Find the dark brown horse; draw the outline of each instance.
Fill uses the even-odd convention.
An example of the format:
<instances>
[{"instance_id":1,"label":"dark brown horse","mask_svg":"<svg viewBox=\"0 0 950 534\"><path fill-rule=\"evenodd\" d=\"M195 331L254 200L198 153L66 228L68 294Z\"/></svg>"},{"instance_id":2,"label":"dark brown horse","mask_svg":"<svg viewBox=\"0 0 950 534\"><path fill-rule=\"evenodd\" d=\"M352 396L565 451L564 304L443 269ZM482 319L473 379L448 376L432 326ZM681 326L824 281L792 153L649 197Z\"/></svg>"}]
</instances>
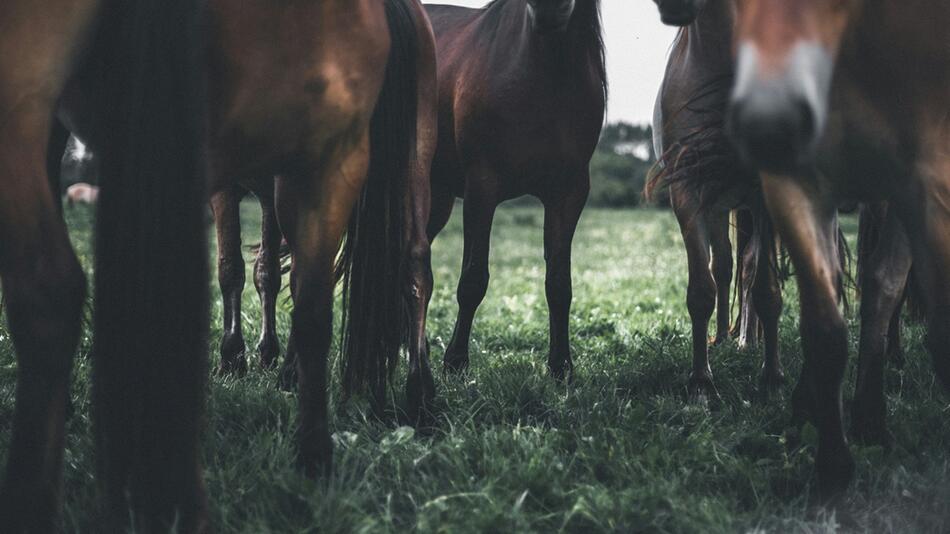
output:
<instances>
[{"instance_id":1,"label":"dark brown horse","mask_svg":"<svg viewBox=\"0 0 950 534\"><path fill-rule=\"evenodd\" d=\"M607 88L598 0L496 0L480 10L449 6L427 6L437 38L439 77L439 141L432 173L432 216L428 235L433 239L448 221L456 197L464 198L464 258L458 290L459 312L452 339L445 352L444 367L450 370L464 369L469 363L469 341L475 313L487 290L490 233L494 213L500 202L524 195L535 195L545 205L544 254L547 270L545 286L550 315L549 369L555 377L571 376L573 365L569 344L569 313L571 302L571 245L575 229L589 191L589 165L603 122Z\"/></svg>"},{"instance_id":2,"label":"dark brown horse","mask_svg":"<svg viewBox=\"0 0 950 534\"><path fill-rule=\"evenodd\" d=\"M732 97L731 131L744 157L762 171L762 184L769 210L795 264L801 295L801 332L806 362L795 396L796 411L808 414L818 427L819 445L816 459L821 493L827 499L839 496L853 477L854 466L842 425L841 385L848 357L847 324L836 304L834 248L832 230L835 207L841 199L887 200L893 217L904 229L929 323L928 343L938 378L950 387L950 194L950 48L946 47L950 4L923 0L787 1L781 0L744 0L737 2L738 18L736 41L739 67ZM883 429L883 410L870 410L863 422ZM894 261L896 254L881 254L882 259ZM872 261L873 270L886 268Z\"/></svg>"},{"instance_id":3,"label":"dark brown horse","mask_svg":"<svg viewBox=\"0 0 950 534\"><path fill-rule=\"evenodd\" d=\"M203 118L196 52L199 48L198 3L186 0L84 1L9 0L0 4L0 148L0 273L18 364L16 406L6 472L0 496L0 528L5 532L55 532L62 498L64 423L73 355L81 329L81 311L85 298L85 280L56 207L47 176L48 142L54 137L52 115L69 76L83 70L94 95L86 110L98 119L90 131L99 148L102 192L98 212L93 366L94 410L99 479L112 511L127 519L131 505L142 531L167 530L175 521L182 531L200 531L206 527L205 502L198 451L198 431L205 385L207 310L207 271L203 211L206 197L200 149Z\"/></svg>"},{"instance_id":4,"label":"dark brown horse","mask_svg":"<svg viewBox=\"0 0 950 534\"><path fill-rule=\"evenodd\" d=\"M737 208L739 246L737 251L740 312L740 344L754 343L758 320L762 323L766 353L759 383L765 395L785 382L778 349L778 325L782 307L781 287L777 274L777 244L774 237L755 174L742 164L726 137L724 123L734 69L731 50L733 21L732 8L727 0L712 0L691 18L679 15L678 10L663 20L691 23L680 31L673 46L655 109L654 127L655 147L663 169L652 178L647 188L647 195L652 196L657 188L669 184L672 207L679 223L687 253L689 270L687 304L692 324L693 363L688 385L689 396L718 397L709 360L707 334L709 321L714 309L717 313L715 345L724 342L729 334L729 297L733 271L732 248L729 238L729 212Z\"/></svg>"}]
</instances>

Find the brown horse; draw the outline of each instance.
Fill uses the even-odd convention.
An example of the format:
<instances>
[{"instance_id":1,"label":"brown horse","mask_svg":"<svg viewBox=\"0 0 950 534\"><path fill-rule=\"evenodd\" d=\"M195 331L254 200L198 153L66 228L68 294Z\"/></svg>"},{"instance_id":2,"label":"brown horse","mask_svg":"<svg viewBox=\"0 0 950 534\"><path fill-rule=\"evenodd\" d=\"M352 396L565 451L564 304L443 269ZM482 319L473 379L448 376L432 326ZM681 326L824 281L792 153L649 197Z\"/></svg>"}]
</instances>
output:
<instances>
[{"instance_id":1,"label":"brown horse","mask_svg":"<svg viewBox=\"0 0 950 534\"><path fill-rule=\"evenodd\" d=\"M589 165L603 122L607 88L598 0L496 0L480 10L436 5L427 6L437 38L439 79L439 140L432 173L432 215L428 235L433 240L448 221L456 197L464 198L464 259L458 290L459 311L452 339L445 352L444 365L447 370L461 370L469 364L469 339L475 313L487 290L490 233L494 212L500 202L524 195L535 195L545 205L544 254L547 270L545 286L550 315L550 337L549 370L558 379L572 374L573 365L569 344L569 313L571 302L571 242L589 191Z\"/></svg>"},{"instance_id":2,"label":"brown horse","mask_svg":"<svg viewBox=\"0 0 950 534\"><path fill-rule=\"evenodd\" d=\"M359 365L379 366L376 357L394 360L401 342L409 344L410 364L407 387L410 414L418 418L435 395L424 334L425 317L432 286L428 240L425 234L429 205L429 170L436 140L436 88L434 36L420 3L415 0L386 0L387 23L394 46L389 62L391 72L370 125L371 164L366 192L360 193L359 212L354 214L339 274L354 272L378 286L348 285L346 306L347 339L360 339L345 346L346 358ZM243 51L256 54L261 62L282 53L294 53L301 70L318 60L329 62L321 68L335 70L346 64L328 61L323 38L311 43L315 51L284 50L292 45L275 43L259 28L259 40L241 44L237 34L252 14L237 12L223 2L211 3L212 36L209 56L211 129L209 136L212 189L211 201L218 237L219 282L224 299L224 333L221 345L221 373L246 371L240 309L245 273L241 244L239 202L248 190L254 193L262 206L262 241L255 266L255 281L263 306L261 342L257 345L265 368L274 364L278 353L275 325L276 301L281 282L280 262L282 230L292 233L299 200L286 193L281 201L275 195L275 188L289 191L287 184L305 180L345 179L347 187L359 181L348 175L332 177L342 171L306 152L315 141L324 150L346 148L354 153L347 157L359 163L361 157L351 145L352 139L322 139L304 116L295 116L293 110L307 101L307 91L331 89L314 84L331 81L319 76L309 80L306 74L284 75L286 87L263 90L266 81L240 71L254 66L233 58ZM227 129L242 127L223 120L235 112L226 106L248 106L245 100L230 102L230 98L250 99L252 89L275 101L273 107L281 121L254 124L256 137L273 128L274 140L250 139ZM75 113L81 109L82 86L72 86L66 94L61 119L75 132ZM298 379L293 329L281 376L281 388L290 389ZM347 379L348 390L359 386L362 380L370 380L379 399L386 374L365 368ZM343 22L367 9L369 4L335 14ZM265 15L279 22L288 14L277 9ZM258 108L240 110L258 122ZM295 261L291 286L298 276ZM388 213L388 219L374 212Z\"/></svg>"},{"instance_id":3,"label":"brown horse","mask_svg":"<svg viewBox=\"0 0 950 534\"><path fill-rule=\"evenodd\" d=\"M795 264L801 293L801 328L805 363L794 401L798 412L809 414L819 431L817 462L820 494L827 499L839 496L853 477L854 465L842 426L841 384L847 361L847 325L836 303L833 222L835 206L842 199L886 200L906 236L929 323L928 343L937 375L945 387L950 385L950 202L950 53L945 32L950 20L950 4L922 0L788 1L778 0L742 0L737 2L738 18L736 41L739 67L732 97L731 131L743 156L762 171L762 184L769 210ZM883 409L867 417L883 429ZM880 256L893 261L893 253Z\"/></svg>"},{"instance_id":4,"label":"brown horse","mask_svg":"<svg viewBox=\"0 0 950 534\"><path fill-rule=\"evenodd\" d=\"M687 304L692 324L693 363L687 389L690 396L718 398L709 361L707 334L709 320L715 308L717 315L715 345L724 342L729 335L729 298L733 266L729 229L729 211L741 208L737 215L740 246L737 251L740 312L740 345L753 344L759 320L762 324L765 344L765 357L760 378L760 390L766 395L785 382L778 350L778 325L782 307L781 285L777 275L777 244L767 215L755 173L742 165L727 139L723 126L734 69L731 51L733 18L731 4L724 0L714 0L697 12L694 19L671 15L663 17L665 21L691 22L679 32L673 46L655 109L654 122L655 149L663 168L649 182L646 192L651 197L660 186L669 185L672 206L680 227L687 253L689 270Z\"/></svg>"},{"instance_id":5,"label":"brown horse","mask_svg":"<svg viewBox=\"0 0 950 534\"><path fill-rule=\"evenodd\" d=\"M427 173L434 148L435 79L433 38L418 0L340 0L282 5L260 0L238 6L225 0L211 1L211 29L209 59L211 101L209 143L213 192L275 175L276 218L292 254L291 292L295 302L287 360L297 368L300 403L299 460L310 475L329 469L332 449L327 420L327 361L332 333L333 291L336 280L336 259L344 233L348 234L340 268L347 280L344 302L344 370L348 392L368 383L378 399L403 341L411 339L410 397L420 406L434 394L424 346L424 320L429 294L428 242L424 234L427 217ZM409 333L410 313L416 330ZM294 28L287 36L280 28Z\"/></svg>"},{"instance_id":6,"label":"brown horse","mask_svg":"<svg viewBox=\"0 0 950 534\"><path fill-rule=\"evenodd\" d=\"M4 532L55 532L62 496L64 425L73 354L81 331L81 311L85 298L85 280L56 206L47 176L48 144L53 137L53 111L69 76L83 69L95 93L87 109L97 119L93 137L100 148L102 194L98 210L93 369L95 431L100 483L112 511L127 519L131 505L142 531L168 529L175 521L182 531L200 531L206 526L205 501L198 451L198 433L204 388L207 318L207 272L203 214L205 193L200 149L203 118L197 60L200 9L194 1L138 0L125 2L8 0L0 4L0 118L0 186L0 272L18 364L16 406L6 472L0 496L0 523Z\"/></svg>"}]
</instances>

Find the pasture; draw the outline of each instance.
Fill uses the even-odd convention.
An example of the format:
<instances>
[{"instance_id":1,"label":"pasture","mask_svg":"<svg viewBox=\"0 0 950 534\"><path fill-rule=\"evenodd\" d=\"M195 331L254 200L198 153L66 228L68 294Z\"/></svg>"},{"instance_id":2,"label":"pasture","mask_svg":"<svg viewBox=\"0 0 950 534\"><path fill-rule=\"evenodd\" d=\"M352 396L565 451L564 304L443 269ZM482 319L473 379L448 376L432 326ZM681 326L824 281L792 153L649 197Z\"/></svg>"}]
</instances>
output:
<instances>
[{"instance_id":1,"label":"pasture","mask_svg":"<svg viewBox=\"0 0 950 534\"><path fill-rule=\"evenodd\" d=\"M435 429L413 430L395 420L373 421L364 398L340 406L338 367L333 367L331 422L335 445L335 472L328 480L309 481L294 468L291 430L296 411L295 397L275 390L276 373L255 367L242 379L212 377L202 450L214 524L218 532L677 532L829 532L833 531L950 532L949 405L932 373L919 326L907 323L905 370L887 369L888 421L896 439L893 451L852 445L858 464L856 481L836 517L815 512L809 503L813 487L815 430L805 427L801 448L788 448L784 435L787 413L784 399L761 404L754 393L761 352L740 352L732 341L712 351L713 370L724 402L715 410L684 402L690 345L685 293L687 276L684 250L672 213L649 210L587 210L573 244L574 302L570 318L577 379L572 386L557 385L546 376L547 314L544 298L540 208L520 205L499 210L492 235L491 283L474 325L471 370L461 378L437 377L439 416ZM67 532L91 532L96 518L87 332L83 337L74 373L65 457L66 497L64 525ZM434 367L440 371L442 351L452 331L461 254L461 214L459 209L433 246L435 285L428 325ZM4 321L0 335L0 452L5 458L13 410L15 356ZM788 283L780 332L782 355L790 381L784 392L787 398L800 368L797 293L792 282ZM73 242L90 272L92 210L79 207L67 211ZM248 346L253 349L259 329L259 308L249 264L242 315ZM244 244L258 242L259 212L254 202L243 203ZM221 301L215 282L210 353L216 355L220 332ZM845 386L846 412L853 385L857 321L851 312L851 360ZM278 318L282 344L289 332L289 302L282 297ZM404 375L398 373L392 395L396 405L402 404ZM846 219L848 235L854 237L854 220Z\"/></svg>"}]
</instances>

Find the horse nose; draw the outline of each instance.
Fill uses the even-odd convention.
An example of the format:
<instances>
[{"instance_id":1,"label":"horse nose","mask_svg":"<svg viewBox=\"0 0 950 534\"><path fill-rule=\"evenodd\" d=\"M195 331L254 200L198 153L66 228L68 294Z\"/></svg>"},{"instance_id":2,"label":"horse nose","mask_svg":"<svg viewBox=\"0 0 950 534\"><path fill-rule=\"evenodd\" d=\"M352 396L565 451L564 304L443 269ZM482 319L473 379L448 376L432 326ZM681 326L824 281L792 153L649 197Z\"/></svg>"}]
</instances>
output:
<instances>
[{"instance_id":1,"label":"horse nose","mask_svg":"<svg viewBox=\"0 0 950 534\"><path fill-rule=\"evenodd\" d=\"M809 156L817 135L815 112L805 97L797 95L786 88L775 85L751 88L745 95L734 96L727 121L727 129L739 149L740 154L747 163L761 170L777 172L794 170Z\"/></svg>"}]
</instances>

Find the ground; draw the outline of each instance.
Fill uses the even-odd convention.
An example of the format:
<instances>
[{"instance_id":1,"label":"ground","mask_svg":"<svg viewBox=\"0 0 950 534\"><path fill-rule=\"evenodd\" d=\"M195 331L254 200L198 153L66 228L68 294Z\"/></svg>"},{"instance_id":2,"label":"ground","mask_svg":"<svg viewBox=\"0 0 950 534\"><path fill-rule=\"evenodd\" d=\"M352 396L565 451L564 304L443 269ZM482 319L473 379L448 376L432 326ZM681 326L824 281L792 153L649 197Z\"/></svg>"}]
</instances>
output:
<instances>
[{"instance_id":1,"label":"ground","mask_svg":"<svg viewBox=\"0 0 950 534\"><path fill-rule=\"evenodd\" d=\"M558 385L546 376L547 316L543 287L540 209L521 206L499 210L494 228L489 293L477 316L473 337L471 373L461 378L438 378L440 423L431 434L370 419L364 399L334 406L335 472L330 478L313 483L293 469L291 427L295 414L295 397L275 390L275 373L254 369L245 379L212 378L204 450L207 480L217 532L378 532L411 530L453 532L711 532L950 531L949 403L934 380L919 326L906 328L907 369L888 369L889 421L897 442L893 451L855 446L857 479L844 507L832 516L812 508L814 431L806 428L803 448L788 450L783 437L788 412L784 401L757 402L755 390L759 351L741 352L731 342L713 351L714 374L724 401L717 411L684 402L689 350L689 324L685 308L686 258L671 212L587 210L582 220L574 246L574 304L571 317L576 380L573 386ZM77 360L66 448L66 532L93 532L95 515L87 333ZM435 291L428 325L436 369L452 329L461 252L460 209L434 246ZM5 457L12 418L15 362L5 325L0 331L0 451ZM781 348L789 377L796 377L800 363L796 290L789 286L781 329ZM84 265L90 266L91 211L78 207L67 214ZM259 305L249 274L243 313L245 336L251 349L259 331ZM259 217L254 203L244 203L245 243L256 243ZM220 338L220 300L215 288L212 358ZM282 341L287 340L289 303L281 301L279 319ZM402 373L393 387L394 403L404 403ZM844 395L848 406L855 372L852 360ZM339 400L337 380L331 395Z\"/></svg>"}]
</instances>

